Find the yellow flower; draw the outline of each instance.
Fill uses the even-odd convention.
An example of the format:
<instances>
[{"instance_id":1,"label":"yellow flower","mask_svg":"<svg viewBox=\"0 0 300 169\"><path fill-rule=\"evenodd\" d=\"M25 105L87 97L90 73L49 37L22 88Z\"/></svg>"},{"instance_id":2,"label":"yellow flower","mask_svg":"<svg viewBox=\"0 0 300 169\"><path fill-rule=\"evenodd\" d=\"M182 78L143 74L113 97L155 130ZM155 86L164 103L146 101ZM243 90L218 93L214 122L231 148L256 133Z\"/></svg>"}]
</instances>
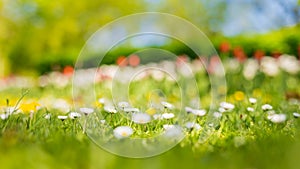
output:
<instances>
[{"instance_id":1,"label":"yellow flower","mask_svg":"<svg viewBox=\"0 0 300 169\"><path fill-rule=\"evenodd\" d=\"M233 102L231 103L235 102L235 98L234 95L232 95L227 98L228 102Z\"/></svg>"},{"instance_id":2,"label":"yellow flower","mask_svg":"<svg viewBox=\"0 0 300 169\"><path fill-rule=\"evenodd\" d=\"M94 101L94 105L99 108L102 108L103 106L103 104L98 102L97 100L95 103Z\"/></svg>"},{"instance_id":3,"label":"yellow flower","mask_svg":"<svg viewBox=\"0 0 300 169\"><path fill-rule=\"evenodd\" d=\"M254 97L259 98L262 96L261 90L259 89L254 89L253 94Z\"/></svg>"},{"instance_id":4,"label":"yellow flower","mask_svg":"<svg viewBox=\"0 0 300 169\"><path fill-rule=\"evenodd\" d=\"M236 91L234 94L234 96L235 100L240 101L244 100L245 96L243 92L241 91Z\"/></svg>"},{"instance_id":5,"label":"yellow flower","mask_svg":"<svg viewBox=\"0 0 300 169\"><path fill-rule=\"evenodd\" d=\"M152 108L150 108L146 110L146 113L150 115L154 115L156 113L156 109Z\"/></svg>"},{"instance_id":6,"label":"yellow flower","mask_svg":"<svg viewBox=\"0 0 300 169\"><path fill-rule=\"evenodd\" d=\"M41 105L37 102L34 101L29 103L24 103L20 105L20 109L23 113L27 113L34 112L36 111L38 106L39 106Z\"/></svg>"},{"instance_id":7,"label":"yellow flower","mask_svg":"<svg viewBox=\"0 0 300 169\"><path fill-rule=\"evenodd\" d=\"M263 100L263 102L264 102L268 103L272 101L272 99L271 95L268 94L264 95Z\"/></svg>"},{"instance_id":8,"label":"yellow flower","mask_svg":"<svg viewBox=\"0 0 300 169\"><path fill-rule=\"evenodd\" d=\"M157 93L153 92L148 92L146 95L147 102L148 101L159 102L160 97L159 96Z\"/></svg>"}]
</instances>

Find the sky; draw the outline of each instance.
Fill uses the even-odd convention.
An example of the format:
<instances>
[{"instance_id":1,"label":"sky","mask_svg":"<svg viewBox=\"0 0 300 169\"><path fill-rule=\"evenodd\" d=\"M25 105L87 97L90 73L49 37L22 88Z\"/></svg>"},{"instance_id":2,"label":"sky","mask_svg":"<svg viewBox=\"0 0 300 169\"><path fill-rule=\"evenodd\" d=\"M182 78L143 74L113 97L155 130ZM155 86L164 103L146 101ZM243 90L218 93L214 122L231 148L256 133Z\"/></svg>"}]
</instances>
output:
<instances>
[{"instance_id":1,"label":"sky","mask_svg":"<svg viewBox=\"0 0 300 169\"><path fill-rule=\"evenodd\" d=\"M293 25L300 21L299 14L300 14L298 9L298 16L294 15L292 11L295 7L299 9L299 6L297 7L298 0L227 0L228 6L225 13L226 18L223 26L221 30L225 35L229 36L233 36L238 34L253 33L263 33L279 28Z\"/></svg>"}]
</instances>

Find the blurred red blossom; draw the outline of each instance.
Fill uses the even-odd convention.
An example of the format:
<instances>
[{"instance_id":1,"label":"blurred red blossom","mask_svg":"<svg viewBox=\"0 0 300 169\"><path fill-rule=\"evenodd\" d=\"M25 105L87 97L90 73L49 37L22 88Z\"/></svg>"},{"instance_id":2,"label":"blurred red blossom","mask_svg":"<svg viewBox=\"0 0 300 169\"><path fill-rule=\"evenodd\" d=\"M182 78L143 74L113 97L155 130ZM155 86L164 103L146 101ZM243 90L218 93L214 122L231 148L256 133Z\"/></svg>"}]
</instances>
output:
<instances>
[{"instance_id":1,"label":"blurred red blossom","mask_svg":"<svg viewBox=\"0 0 300 169\"><path fill-rule=\"evenodd\" d=\"M253 55L255 59L260 60L265 56L265 52L261 50L256 50Z\"/></svg>"},{"instance_id":2,"label":"blurred red blossom","mask_svg":"<svg viewBox=\"0 0 300 169\"><path fill-rule=\"evenodd\" d=\"M121 66L122 67L123 67L128 65L128 61L126 57L125 56L121 56L119 57L118 57L116 61L117 65Z\"/></svg>"},{"instance_id":3,"label":"blurred red blossom","mask_svg":"<svg viewBox=\"0 0 300 169\"><path fill-rule=\"evenodd\" d=\"M225 41L221 43L219 47L220 52L225 53L230 51L230 43Z\"/></svg>"},{"instance_id":4,"label":"blurred red blossom","mask_svg":"<svg viewBox=\"0 0 300 169\"><path fill-rule=\"evenodd\" d=\"M233 49L233 54L236 59L241 62L245 61L247 58L247 57L242 47L238 46Z\"/></svg>"},{"instance_id":5,"label":"blurred red blossom","mask_svg":"<svg viewBox=\"0 0 300 169\"><path fill-rule=\"evenodd\" d=\"M73 67L68 65L69 66L65 66L63 70L63 74L67 76L72 76L74 71L74 68Z\"/></svg>"},{"instance_id":6,"label":"blurred red blossom","mask_svg":"<svg viewBox=\"0 0 300 169\"><path fill-rule=\"evenodd\" d=\"M134 66L134 67L139 65L140 63L140 59L138 55L131 55L129 58L129 64L130 66Z\"/></svg>"}]
</instances>

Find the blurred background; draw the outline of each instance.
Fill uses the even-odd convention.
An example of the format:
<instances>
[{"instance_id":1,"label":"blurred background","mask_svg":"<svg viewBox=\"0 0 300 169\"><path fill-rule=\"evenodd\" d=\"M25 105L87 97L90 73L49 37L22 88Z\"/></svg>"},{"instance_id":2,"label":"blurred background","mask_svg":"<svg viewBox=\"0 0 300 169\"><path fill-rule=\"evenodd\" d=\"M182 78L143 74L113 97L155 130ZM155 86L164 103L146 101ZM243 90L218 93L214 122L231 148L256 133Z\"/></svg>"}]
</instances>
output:
<instances>
[{"instance_id":1,"label":"blurred background","mask_svg":"<svg viewBox=\"0 0 300 169\"><path fill-rule=\"evenodd\" d=\"M0 0L0 77L5 77L13 74L32 75L39 75L54 70L62 70L65 66L74 64L79 53L82 47L90 36L101 27L110 22L120 17L140 12L162 12L172 14L183 18L193 23L205 33L212 42L219 53L221 57L236 57L241 60L250 57L260 58L264 55L267 55L276 57L283 53L291 54L299 58L300 54L300 25L298 24L300 20L300 8L298 0L246 0L242 1L236 0L221 0L217 1L201 0L192 0L187 3L173 0L164 1L160 0L103 1L74 1L68 0L54 1L32 0ZM132 43L122 48L117 48L108 54L110 59L106 59L103 63L116 63L117 58L121 56L126 56L140 47L136 44ZM180 55L185 54L189 56L193 55L184 46L179 47L175 44L164 43L159 47L169 49L176 48L175 54Z\"/></svg>"},{"instance_id":2,"label":"blurred background","mask_svg":"<svg viewBox=\"0 0 300 169\"><path fill-rule=\"evenodd\" d=\"M90 0L81 1L67 0L52 1L38 0L0 0L0 89L1 105L11 104L17 102L21 88L38 76L38 87L30 92L28 102L24 102L25 107L36 106L35 102L43 100L50 105L58 105L62 107L72 100L68 89L73 71L74 65L82 47L92 34L103 26L123 16L143 12L160 12L172 14L183 18L191 22L207 35L222 59L235 58L240 62L224 62L227 74L229 101L241 103L234 98L237 89L239 94L243 91L242 96L252 95L260 99L264 102L275 102L280 113L290 113L299 110L300 91L299 86L299 62L294 58L300 59L300 0L220 0L216 1L204 0L191 0L187 2L172 0L130 0L125 1L101 0L94 1ZM299 134L292 134L276 127L272 130L264 129L272 134L265 136L257 127L258 134L262 138L241 147L235 147L234 133L228 133L228 146L225 137L223 142L210 143L205 146L193 147L187 145L183 148L179 145L167 152L159 156L146 159L129 159L116 156L100 149L80 132L67 134L64 129L63 123L53 123L50 135L41 123L33 126L36 130L28 130L29 120L11 126L11 130L0 130L0 168L58 168L128 168L196 168L255 168L295 168L299 168L299 151L300 145ZM102 64L121 64L129 56L129 64L134 67L140 63L139 58L130 54L146 47L151 47L165 49L179 55L179 59L186 60L197 57L188 47L175 41L162 39L150 39L143 41L130 41L112 49L107 54ZM284 60L285 72L280 73L274 60L282 54L289 54ZM104 66L105 70L101 77L103 81L111 75L109 67ZM298 133L300 122L293 118L292 122L286 125L296 128ZM209 83L201 80L203 90L201 94L205 95L209 88ZM263 63L267 65L264 72L255 74ZM18 76L34 76L28 79L14 78ZM89 77L90 71L85 71L82 77ZM199 75L199 79L207 77L205 73ZM8 88L12 84L16 85L17 89ZM139 28L143 30L143 25L132 25ZM247 58L256 58L255 62L251 60L247 62ZM238 63L245 63L244 69L239 68L244 65ZM264 60L263 56L272 56ZM43 114L38 114L44 121ZM296 140L291 144L291 137ZM286 105L288 98L291 103ZM100 88L104 93L109 92ZM271 69L271 75L263 75L269 73ZM199 68L199 64L194 65ZM250 77L245 76L250 73Z\"/></svg>"}]
</instances>

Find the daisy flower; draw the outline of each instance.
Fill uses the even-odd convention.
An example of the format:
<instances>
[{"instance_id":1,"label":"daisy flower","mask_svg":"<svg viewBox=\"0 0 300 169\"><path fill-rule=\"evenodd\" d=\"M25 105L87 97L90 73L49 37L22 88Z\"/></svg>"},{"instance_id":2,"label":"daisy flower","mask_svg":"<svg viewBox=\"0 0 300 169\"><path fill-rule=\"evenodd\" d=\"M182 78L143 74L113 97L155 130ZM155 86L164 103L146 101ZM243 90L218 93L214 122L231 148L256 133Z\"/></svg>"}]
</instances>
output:
<instances>
[{"instance_id":1,"label":"daisy flower","mask_svg":"<svg viewBox=\"0 0 300 169\"><path fill-rule=\"evenodd\" d=\"M43 117L46 119L50 119L51 118L51 114L47 114Z\"/></svg>"},{"instance_id":2,"label":"daisy flower","mask_svg":"<svg viewBox=\"0 0 300 169\"><path fill-rule=\"evenodd\" d=\"M272 114L274 115L269 115L268 117L271 122L276 123L281 123L285 122L287 118L285 114Z\"/></svg>"},{"instance_id":3,"label":"daisy flower","mask_svg":"<svg viewBox=\"0 0 300 169\"><path fill-rule=\"evenodd\" d=\"M104 112L105 111L109 113L113 113L113 114L117 113L117 110L112 106L105 106L104 108Z\"/></svg>"},{"instance_id":4,"label":"daisy flower","mask_svg":"<svg viewBox=\"0 0 300 169\"><path fill-rule=\"evenodd\" d=\"M150 115L149 115L145 113L136 113L132 115L132 120L134 123L141 124L145 124L151 121L151 119Z\"/></svg>"},{"instance_id":5,"label":"daisy flower","mask_svg":"<svg viewBox=\"0 0 300 169\"><path fill-rule=\"evenodd\" d=\"M200 109L195 109L191 112L195 115L198 116L204 116L206 114L206 110Z\"/></svg>"},{"instance_id":6,"label":"daisy flower","mask_svg":"<svg viewBox=\"0 0 300 169\"><path fill-rule=\"evenodd\" d=\"M220 105L220 107L224 108L224 109L229 111L235 108L236 107L232 104L227 102L221 102Z\"/></svg>"},{"instance_id":7,"label":"daisy flower","mask_svg":"<svg viewBox=\"0 0 300 169\"><path fill-rule=\"evenodd\" d=\"M268 104L263 104L265 105L261 105L263 106L261 107L264 111L273 109L273 107L272 106Z\"/></svg>"},{"instance_id":8,"label":"daisy flower","mask_svg":"<svg viewBox=\"0 0 300 169\"><path fill-rule=\"evenodd\" d=\"M139 110L140 109L136 108L127 107L123 109L125 112L139 112Z\"/></svg>"},{"instance_id":9,"label":"daisy flower","mask_svg":"<svg viewBox=\"0 0 300 169\"><path fill-rule=\"evenodd\" d=\"M162 126L164 127L163 128L166 130L171 130L169 129L175 128L175 125L172 125L166 124Z\"/></svg>"},{"instance_id":10,"label":"daisy flower","mask_svg":"<svg viewBox=\"0 0 300 169\"><path fill-rule=\"evenodd\" d=\"M113 130L113 132L114 136L118 139L121 139L129 137L133 134L133 129L131 127L127 126L120 126L116 128Z\"/></svg>"},{"instance_id":11,"label":"daisy flower","mask_svg":"<svg viewBox=\"0 0 300 169\"><path fill-rule=\"evenodd\" d=\"M293 115L295 118L299 118L300 116L300 114L295 112L294 111Z\"/></svg>"},{"instance_id":12,"label":"daisy flower","mask_svg":"<svg viewBox=\"0 0 300 169\"><path fill-rule=\"evenodd\" d=\"M4 120L8 118L9 114L1 114L0 117L3 121Z\"/></svg>"},{"instance_id":13,"label":"daisy flower","mask_svg":"<svg viewBox=\"0 0 300 169\"><path fill-rule=\"evenodd\" d=\"M104 98L100 98L99 100L98 98L98 102L101 104L105 104L105 99Z\"/></svg>"},{"instance_id":14,"label":"daisy flower","mask_svg":"<svg viewBox=\"0 0 300 169\"><path fill-rule=\"evenodd\" d=\"M163 113L162 116L163 119L171 119L175 117L176 116L172 113Z\"/></svg>"},{"instance_id":15,"label":"daisy flower","mask_svg":"<svg viewBox=\"0 0 300 169\"><path fill-rule=\"evenodd\" d=\"M187 129L191 129L200 130L201 128L201 127L198 123L192 122L187 122L185 125L185 126Z\"/></svg>"},{"instance_id":16,"label":"daisy flower","mask_svg":"<svg viewBox=\"0 0 300 169\"><path fill-rule=\"evenodd\" d=\"M193 108L189 107L185 107L185 111L188 113L192 113L193 112Z\"/></svg>"},{"instance_id":17,"label":"daisy flower","mask_svg":"<svg viewBox=\"0 0 300 169\"><path fill-rule=\"evenodd\" d=\"M218 112L214 112L213 115L215 118L221 118L222 117L222 113Z\"/></svg>"},{"instance_id":18,"label":"daisy flower","mask_svg":"<svg viewBox=\"0 0 300 169\"><path fill-rule=\"evenodd\" d=\"M222 107L221 106L218 110L220 113L224 113L226 110Z\"/></svg>"},{"instance_id":19,"label":"daisy flower","mask_svg":"<svg viewBox=\"0 0 300 169\"><path fill-rule=\"evenodd\" d=\"M249 102L252 104L255 104L257 101L257 99L253 98L249 98Z\"/></svg>"},{"instance_id":20,"label":"daisy flower","mask_svg":"<svg viewBox=\"0 0 300 169\"><path fill-rule=\"evenodd\" d=\"M16 112L21 112L19 110L14 107L7 107L6 112L6 114L10 115Z\"/></svg>"},{"instance_id":21,"label":"daisy flower","mask_svg":"<svg viewBox=\"0 0 300 169\"><path fill-rule=\"evenodd\" d=\"M123 109L129 107L130 106L128 102L123 101L118 103L118 107Z\"/></svg>"},{"instance_id":22,"label":"daisy flower","mask_svg":"<svg viewBox=\"0 0 300 169\"><path fill-rule=\"evenodd\" d=\"M57 116L57 118L63 121L67 119L68 117L69 116L65 116L59 115L61 116Z\"/></svg>"},{"instance_id":23,"label":"daisy flower","mask_svg":"<svg viewBox=\"0 0 300 169\"><path fill-rule=\"evenodd\" d=\"M81 117L81 114L80 114L76 112L71 112L69 115L69 116L71 119L75 119Z\"/></svg>"},{"instance_id":24,"label":"daisy flower","mask_svg":"<svg viewBox=\"0 0 300 169\"><path fill-rule=\"evenodd\" d=\"M254 112L254 108L251 107L247 107L247 111L250 112Z\"/></svg>"},{"instance_id":25,"label":"daisy flower","mask_svg":"<svg viewBox=\"0 0 300 169\"><path fill-rule=\"evenodd\" d=\"M94 112L94 109L92 108L82 108L78 109L81 110L79 111L86 115L88 115Z\"/></svg>"},{"instance_id":26,"label":"daisy flower","mask_svg":"<svg viewBox=\"0 0 300 169\"><path fill-rule=\"evenodd\" d=\"M175 106L170 103L163 101L161 103L164 107L165 108L169 109L173 109L174 107Z\"/></svg>"}]
</instances>

